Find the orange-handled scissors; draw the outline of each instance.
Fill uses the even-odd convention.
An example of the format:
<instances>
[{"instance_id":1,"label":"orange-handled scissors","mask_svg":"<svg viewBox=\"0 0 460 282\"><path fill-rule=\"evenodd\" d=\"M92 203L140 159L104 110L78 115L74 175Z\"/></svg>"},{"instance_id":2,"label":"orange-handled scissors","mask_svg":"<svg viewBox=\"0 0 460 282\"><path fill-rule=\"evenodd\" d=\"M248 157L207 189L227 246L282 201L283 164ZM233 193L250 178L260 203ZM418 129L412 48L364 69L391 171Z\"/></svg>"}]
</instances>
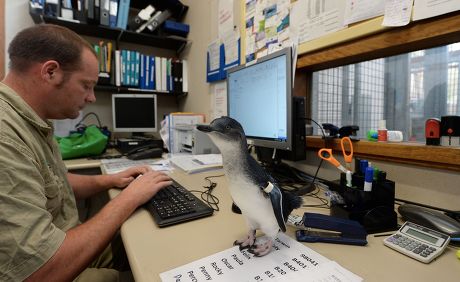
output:
<instances>
[{"instance_id":1,"label":"orange-handled scissors","mask_svg":"<svg viewBox=\"0 0 460 282\"><path fill-rule=\"evenodd\" d=\"M340 170L345 173L347 172L347 169L340 164L335 158L332 153L332 149L325 148L318 150L318 155L320 158L329 162Z\"/></svg>"},{"instance_id":2,"label":"orange-handled scissors","mask_svg":"<svg viewBox=\"0 0 460 282\"><path fill-rule=\"evenodd\" d=\"M341 140L341 147L345 162L346 162L346 168L351 171L351 165L353 158L353 145L351 139L348 137L343 137ZM349 151L347 154L346 147L345 149L347 143L348 145Z\"/></svg>"}]
</instances>

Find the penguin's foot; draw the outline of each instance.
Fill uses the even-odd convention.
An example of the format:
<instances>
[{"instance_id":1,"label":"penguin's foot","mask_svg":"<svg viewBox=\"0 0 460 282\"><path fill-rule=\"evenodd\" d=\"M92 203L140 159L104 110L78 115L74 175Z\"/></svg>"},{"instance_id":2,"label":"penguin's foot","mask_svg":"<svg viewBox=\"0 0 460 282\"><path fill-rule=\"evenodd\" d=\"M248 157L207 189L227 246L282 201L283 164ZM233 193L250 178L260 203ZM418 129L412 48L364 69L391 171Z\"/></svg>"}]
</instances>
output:
<instances>
[{"instance_id":1,"label":"penguin's foot","mask_svg":"<svg viewBox=\"0 0 460 282\"><path fill-rule=\"evenodd\" d=\"M261 257L264 256L270 252L273 246L273 240L267 240L261 243L254 244L248 251L253 254L257 257Z\"/></svg>"},{"instance_id":2,"label":"penguin's foot","mask_svg":"<svg viewBox=\"0 0 460 282\"><path fill-rule=\"evenodd\" d=\"M247 236L239 240L236 240L233 244L234 246L238 245L240 250L245 249L251 248L254 245L255 241L255 231L250 231Z\"/></svg>"}]
</instances>

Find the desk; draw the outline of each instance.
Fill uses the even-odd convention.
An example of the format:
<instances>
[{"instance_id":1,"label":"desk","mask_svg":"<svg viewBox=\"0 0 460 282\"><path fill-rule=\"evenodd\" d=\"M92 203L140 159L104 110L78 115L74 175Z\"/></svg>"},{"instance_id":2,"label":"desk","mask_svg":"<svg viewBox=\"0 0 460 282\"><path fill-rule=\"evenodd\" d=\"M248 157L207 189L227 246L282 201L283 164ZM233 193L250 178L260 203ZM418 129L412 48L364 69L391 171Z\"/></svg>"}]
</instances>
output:
<instances>
[{"instance_id":1,"label":"desk","mask_svg":"<svg viewBox=\"0 0 460 282\"><path fill-rule=\"evenodd\" d=\"M121 227L121 234L135 279L139 282L146 281L160 281L159 274L167 270L172 269L201 258L230 248L234 240L238 239L246 234L246 226L243 217L231 212L231 199L227 187L226 177L212 179L218 184L213 193L220 199L220 212L215 212L213 216L165 228L158 228L147 211L139 208ZM456 249L450 247L437 259L429 264L424 264L394 251L383 245L382 241L386 237L375 237L369 234L367 247L320 243L305 243L305 245L331 260L338 262L342 266L360 276L366 281L460 281L460 260L455 257ZM174 179L189 189L203 190L202 186L209 184L204 180L205 176L221 174L217 171L190 175L175 170L171 175ZM304 211L324 213L326 209L298 209L294 213L301 215ZM113 188L109 193L112 199L120 192ZM287 235L294 237L294 228L288 226Z\"/></svg>"}]
</instances>

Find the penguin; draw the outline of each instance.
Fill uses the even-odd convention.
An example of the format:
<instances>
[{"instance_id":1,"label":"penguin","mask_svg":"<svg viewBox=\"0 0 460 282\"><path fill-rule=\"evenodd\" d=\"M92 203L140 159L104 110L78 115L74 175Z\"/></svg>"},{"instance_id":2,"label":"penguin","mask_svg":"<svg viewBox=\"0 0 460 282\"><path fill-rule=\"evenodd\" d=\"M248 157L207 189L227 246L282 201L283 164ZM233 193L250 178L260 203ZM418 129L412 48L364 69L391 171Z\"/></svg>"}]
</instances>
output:
<instances>
[{"instance_id":1,"label":"penguin","mask_svg":"<svg viewBox=\"0 0 460 282\"><path fill-rule=\"evenodd\" d=\"M299 196L295 196L280 189L273 177L263 169L259 163L250 155L247 149L247 143L245 133L240 123L234 119L224 116L214 120L208 125L198 125L197 129L206 133L221 152L223 161L223 168L229 184L229 190L234 203L238 206L246 220L249 229L246 237L235 241L233 245L238 245L240 250L245 249L256 256L264 256L270 252L274 241L280 231L286 232L286 222L290 213L301 206L302 200ZM256 230L261 230L269 239L262 242L256 242Z\"/></svg>"}]
</instances>

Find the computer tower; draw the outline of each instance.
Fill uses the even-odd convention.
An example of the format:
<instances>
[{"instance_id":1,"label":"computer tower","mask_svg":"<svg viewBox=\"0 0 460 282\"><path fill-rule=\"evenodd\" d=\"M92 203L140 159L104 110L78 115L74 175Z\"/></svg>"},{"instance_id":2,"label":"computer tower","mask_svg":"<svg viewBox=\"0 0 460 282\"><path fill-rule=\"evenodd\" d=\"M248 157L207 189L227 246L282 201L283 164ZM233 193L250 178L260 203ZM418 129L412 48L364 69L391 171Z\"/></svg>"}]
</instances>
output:
<instances>
[{"instance_id":1,"label":"computer tower","mask_svg":"<svg viewBox=\"0 0 460 282\"><path fill-rule=\"evenodd\" d=\"M300 97L294 96L292 103L292 128L293 134L292 147L292 151L281 151L281 158L288 160L295 161L306 160L306 148L305 137L306 131L305 126L306 104L306 97Z\"/></svg>"}]
</instances>

